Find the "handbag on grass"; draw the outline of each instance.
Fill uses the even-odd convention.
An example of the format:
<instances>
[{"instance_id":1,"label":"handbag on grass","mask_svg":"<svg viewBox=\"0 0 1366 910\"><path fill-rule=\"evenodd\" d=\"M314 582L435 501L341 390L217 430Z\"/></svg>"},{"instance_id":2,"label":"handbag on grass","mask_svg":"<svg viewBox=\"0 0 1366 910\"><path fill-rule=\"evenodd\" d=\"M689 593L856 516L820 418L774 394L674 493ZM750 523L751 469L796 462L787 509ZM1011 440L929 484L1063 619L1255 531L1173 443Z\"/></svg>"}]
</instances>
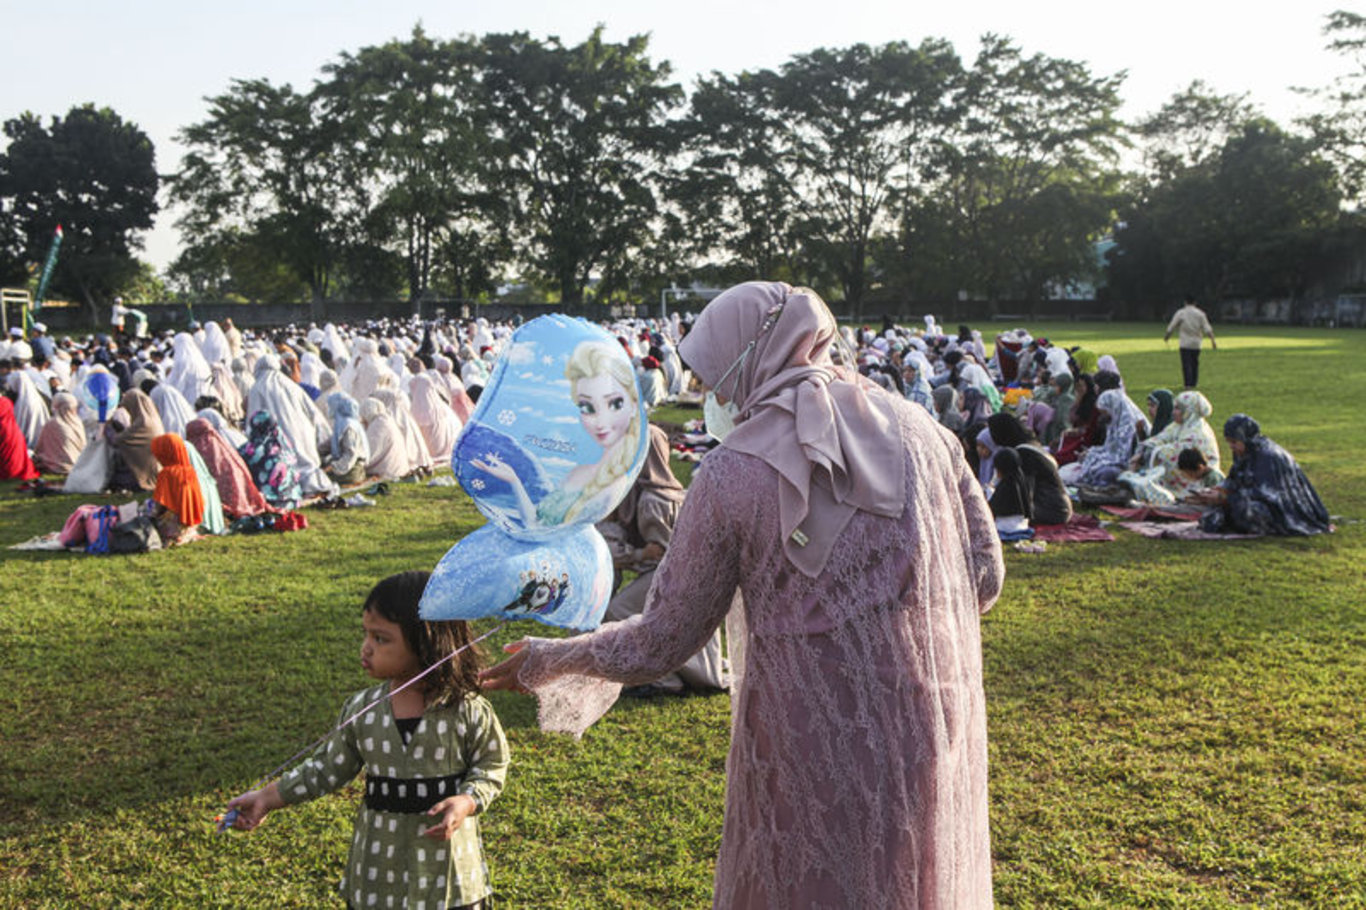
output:
<instances>
[{"instance_id":1,"label":"handbag on grass","mask_svg":"<svg viewBox=\"0 0 1366 910\"><path fill-rule=\"evenodd\" d=\"M162 549L163 543L154 521L147 516L140 516L113 526L108 536L108 545L110 553L139 553Z\"/></svg>"}]
</instances>

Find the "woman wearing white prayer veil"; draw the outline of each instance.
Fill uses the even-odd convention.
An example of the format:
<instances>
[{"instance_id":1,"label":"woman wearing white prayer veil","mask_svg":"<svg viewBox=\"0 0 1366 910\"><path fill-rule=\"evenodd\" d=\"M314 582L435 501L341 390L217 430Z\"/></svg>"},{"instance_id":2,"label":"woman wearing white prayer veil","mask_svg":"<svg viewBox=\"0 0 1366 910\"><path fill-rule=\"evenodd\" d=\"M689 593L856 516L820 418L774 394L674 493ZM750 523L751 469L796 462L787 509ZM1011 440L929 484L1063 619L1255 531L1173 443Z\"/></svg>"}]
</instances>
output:
<instances>
[{"instance_id":1,"label":"woman wearing white prayer veil","mask_svg":"<svg viewBox=\"0 0 1366 910\"><path fill-rule=\"evenodd\" d=\"M13 396L16 421L29 449L36 448L43 427L49 419L47 405L25 370L14 370L8 375L7 386Z\"/></svg>"},{"instance_id":2,"label":"woman wearing white prayer veil","mask_svg":"<svg viewBox=\"0 0 1366 910\"><path fill-rule=\"evenodd\" d=\"M320 381L321 371L325 368L320 358L310 351L304 351L300 357L300 365L301 383L305 385L320 389Z\"/></svg>"},{"instance_id":3,"label":"woman wearing white prayer veil","mask_svg":"<svg viewBox=\"0 0 1366 910\"><path fill-rule=\"evenodd\" d=\"M431 456L437 464L444 464L450 460L455 441L463 426L449 404L439 395L435 381L429 373L423 372L413 377L410 387L413 416L421 431Z\"/></svg>"},{"instance_id":4,"label":"woman wearing white prayer veil","mask_svg":"<svg viewBox=\"0 0 1366 910\"><path fill-rule=\"evenodd\" d=\"M324 342L319 346L330 351L334 368L340 370L351 361L352 357L350 350L334 324L328 322L324 328Z\"/></svg>"},{"instance_id":5,"label":"woman wearing white prayer veil","mask_svg":"<svg viewBox=\"0 0 1366 910\"><path fill-rule=\"evenodd\" d=\"M221 413L214 409L205 407L197 411L197 417L207 420L215 431L219 433L234 451L240 450L248 441L248 437L241 431L233 427L224 417Z\"/></svg>"},{"instance_id":6,"label":"woman wearing white prayer veil","mask_svg":"<svg viewBox=\"0 0 1366 910\"><path fill-rule=\"evenodd\" d=\"M212 367L218 364L228 367L232 359L231 348L227 337L217 322L211 321L206 323L204 331L205 337L201 348L205 361Z\"/></svg>"},{"instance_id":7,"label":"woman wearing white prayer veil","mask_svg":"<svg viewBox=\"0 0 1366 910\"><path fill-rule=\"evenodd\" d=\"M246 356L236 356L231 363L232 379L238 389L240 398L244 403L249 396L252 385L250 366Z\"/></svg>"},{"instance_id":8,"label":"woman wearing white prayer veil","mask_svg":"<svg viewBox=\"0 0 1366 910\"><path fill-rule=\"evenodd\" d=\"M297 460L296 468L302 492L306 495L335 492L336 487L320 465L319 438L330 439L331 427L314 406L307 392L280 372L280 358L274 354L266 354L258 359L255 370L256 381L248 397L247 412L251 414L265 409L276 421L280 433L294 450Z\"/></svg>"},{"instance_id":9,"label":"woman wearing white prayer veil","mask_svg":"<svg viewBox=\"0 0 1366 910\"><path fill-rule=\"evenodd\" d=\"M412 375L406 367L406 357L401 353L394 353L387 359L387 366L397 379L396 389L406 394Z\"/></svg>"},{"instance_id":10,"label":"woman wearing white prayer veil","mask_svg":"<svg viewBox=\"0 0 1366 910\"><path fill-rule=\"evenodd\" d=\"M239 423L245 418L244 398L228 365L221 362L215 362L211 365L212 377L212 388L221 405L223 415L232 421Z\"/></svg>"},{"instance_id":11,"label":"woman wearing white prayer veil","mask_svg":"<svg viewBox=\"0 0 1366 910\"><path fill-rule=\"evenodd\" d=\"M193 403L201 396L214 394L211 368L191 334L181 332L175 336L173 344L174 364L166 378L166 382L175 387L188 403ZM167 427L166 432L173 432L183 435L183 429L173 430Z\"/></svg>"},{"instance_id":12,"label":"woman wearing white prayer veil","mask_svg":"<svg viewBox=\"0 0 1366 910\"><path fill-rule=\"evenodd\" d=\"M361 402L370 397L378 386L381 375L389 372L384 362L379 356L377 342L369 338L361 338L355 344L356 354L348 390L353 398Z\"/></svg>"},{"instance_id":13,"label":"woman wearing white prayer veil","mask_svg":"<svg viewBox=\"0 0 1366 910\"><path fill-rule=\"evenodd\" d=\"M371 397L383 403L395 422L411 470L430 470L435 464L426 441L410 408L408 400L394 387L385 387L376 390Z\"/></svg>"},{"instance_id":14,"label":"woman wearing white prayer veil","mask_svg":"<svg viewBox=\"0 0 1366 910\"><path fill-rule=\"evenodd\" d=\"M383 403L374 398L368 398L361 404L361 420L365 427L370 454L366 473L384 479L396 479L410 473L412 469L407 458L405 448L396 424Z\"/></svg>"},{"instance_id":15,"label":"woman wearing white prayer veil","mask_svg":"<svg viewBox=\"0 0 1366 910\"><path fill-rule=\"evenodd\" d=\"M70 471L62 487L64 493L102 493L108 488L113 469L114 447L110 434L105 432L105 424L96 422L88 433L88 442ZM107 419L116 426L127 427L131 421L127 411L117 407L106 415Z\"/></svg>"},{"instance_id":16,"label":"woman wearing white prayer veil","mask_svg":"<svg viewBox=\"0 0 1366 910\"><path fill-rule=\"evenodd\" d=\"M168 382L159 382L147 393L160 415L165 433L174 433L184 437L186 425L197 416L191 402L186 399L179 389Z\"/></svg>"}]
</instances>

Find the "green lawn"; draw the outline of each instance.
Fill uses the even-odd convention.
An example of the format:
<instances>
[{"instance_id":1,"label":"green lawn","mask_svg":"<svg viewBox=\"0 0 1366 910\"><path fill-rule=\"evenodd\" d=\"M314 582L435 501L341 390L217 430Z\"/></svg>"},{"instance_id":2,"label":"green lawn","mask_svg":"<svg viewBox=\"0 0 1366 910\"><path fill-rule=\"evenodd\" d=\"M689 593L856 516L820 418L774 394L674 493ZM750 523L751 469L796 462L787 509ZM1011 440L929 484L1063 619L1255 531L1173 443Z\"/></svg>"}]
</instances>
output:
<instances>
[{"instance_id":1,"label":"green lawn","mask_svg":"<svg viewBox=\"0 0 1366 910\"><path fill-rule=\"evenodd\" d=\"M1004 907L1366 906L1366 536L1366 426L1355 400L1366 387L1365 333L1351 331L1218 327L1221 349L1203 356L1202 371L1217 421L1244 409L1301 461L1339 523L1339 533L1317 539L1211 543L1149 541L1118 530L1116 543L1056 546L1039 556L1008 552L1006 592L983 623L991 750L991 811L997 902ZM212 820L226 799L328 728L344 695L367 684L358 664L360 598L377 579L402 569L427 568L482 519L456 489L398 485L375 509L308 513L312 527L302 533L208 540L170 552L103 558L0 550L0 907L332 906L358 789L276 815L256 834L215 836ZM725 696L620 704L580 742L539 733L527 697L494 693L516 753L506 792L485 817L485 840L501 908L706 907L721 824L728 708ZM1155 325L1059 324L1030 329L1116 356L1136 401L1157 385L1180 385L1179 357ZM0 496L0 545L56 528L82 498L27 499L5 484ZM518 628L499 633L498 644L532 631Z\"/></svg>"}]
</instances>

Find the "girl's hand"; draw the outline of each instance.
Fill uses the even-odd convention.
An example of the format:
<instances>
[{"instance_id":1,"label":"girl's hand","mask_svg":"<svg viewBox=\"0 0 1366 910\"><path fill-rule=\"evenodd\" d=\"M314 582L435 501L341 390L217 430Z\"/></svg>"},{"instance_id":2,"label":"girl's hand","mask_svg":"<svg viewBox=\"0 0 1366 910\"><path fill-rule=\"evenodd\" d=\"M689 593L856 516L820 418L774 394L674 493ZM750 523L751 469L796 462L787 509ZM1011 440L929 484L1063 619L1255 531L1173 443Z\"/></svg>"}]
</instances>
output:
<instances>
[{"instance_id":1,"label":"girl's hand","mask_svg":"<svg viewBox=\"0 0 1366 910\"><path fill-rule=\"evenodd\" d=\"M283 806L283 801L279 796L277 784L273 783L266 787L243 794L229 801L227 808L238 810L238 815L234 822L233 827L239 830L250 831L259 826L268 813Z\"/></svg>"},{"instance_id":2,"label":"girl's hand","mask_svg":"<svg viewBox=\"0 0 1366 910\"><path fill-rule=\"evenodd\" d=\"M530 694L518 681L518 675L527 657L525 650L527 640L523 639L504 646L504 651L513 656L496 665L480 672L480 684L483 688L512 690Z\"/></svg>"},{"instance_id":3,"label":"girl's hand","mask_svg":"<svg viewBox=\"0 0 1366 910\"><path fill-rule=\"evenodd\" d=\"M477 806L472 796L461 794L441 800L425 813L438 818L438 822L422 832L423 836L437 840L449 840L456 830L460 828L466 818L475 812Z\"/></svg>"}]
</instances>

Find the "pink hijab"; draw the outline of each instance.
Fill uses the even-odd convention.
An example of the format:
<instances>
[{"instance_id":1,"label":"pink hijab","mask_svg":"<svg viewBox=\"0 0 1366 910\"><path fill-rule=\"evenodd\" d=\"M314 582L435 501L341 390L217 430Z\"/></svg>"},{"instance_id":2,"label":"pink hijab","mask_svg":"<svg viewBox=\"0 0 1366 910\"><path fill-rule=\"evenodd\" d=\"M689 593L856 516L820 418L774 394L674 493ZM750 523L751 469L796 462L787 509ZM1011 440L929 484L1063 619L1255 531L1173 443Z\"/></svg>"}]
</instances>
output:
<instances>
[{"instance_id":1,"label":"pink hijab","mask_svg":"<svg viewBox=\"0 0 1366 910\"><path fill-rule=\"evenodd\" d=\"M224 511L233 519L273 511L254 482L250 471L241 455L229 445L206 418L196 418L186 425L186 441L198 451L215 482Z\"/></svg>"},{"instance_id":2,"label":"pink hijab","mask_svg":"<svg viewBox=\"0 0 1366 910\"><path fill-rule=\"evenodd\" d=\"M751 282L728 289L707 306L679 347L680 355L704 383L712 388L743 354L745 360L728 375L716 393L734 401L740 412L733 431L722 445L755 456L772 466L781 476L779 503L784 552L792 563L810 578L821 573L837 538L858 510L886 517L900 517L906 506L904 455L893 399L885 392L831 361L830 347L837 337L837 322L816 292L777 282Z\"/></svg>"}]
</instances>

